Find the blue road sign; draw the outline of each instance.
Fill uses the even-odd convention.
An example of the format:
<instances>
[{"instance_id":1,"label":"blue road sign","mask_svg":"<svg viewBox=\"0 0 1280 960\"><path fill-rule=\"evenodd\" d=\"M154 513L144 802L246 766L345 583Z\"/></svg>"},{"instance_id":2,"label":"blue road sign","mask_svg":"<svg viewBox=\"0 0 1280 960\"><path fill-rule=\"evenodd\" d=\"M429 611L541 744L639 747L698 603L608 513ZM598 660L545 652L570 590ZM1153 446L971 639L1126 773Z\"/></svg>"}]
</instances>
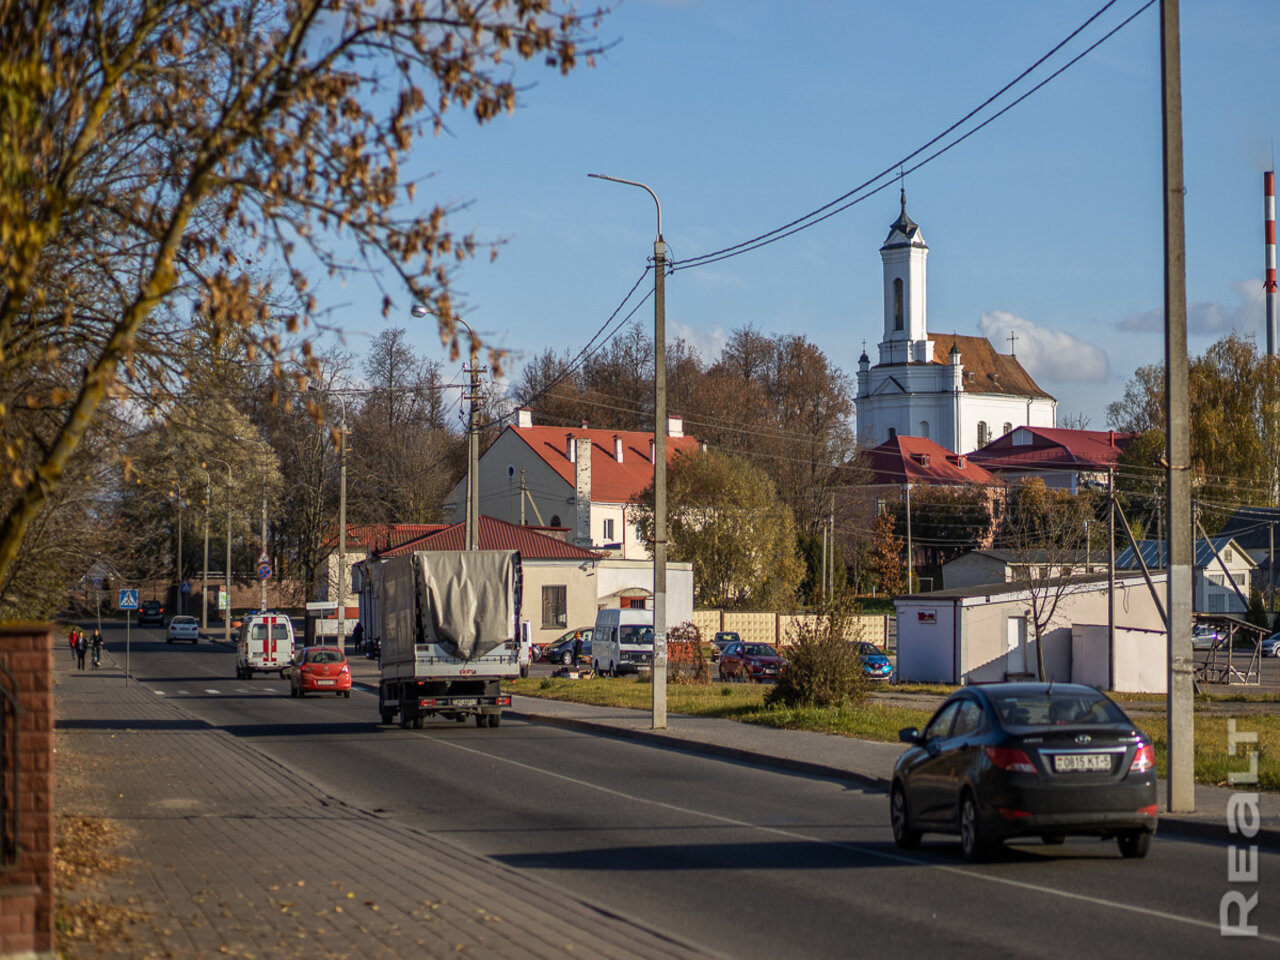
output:
<instances>
[{"instance_id":1,"label":"blue road sign","mask_svg":"<svg viewBox=\"0 0 1280 960\"><path fill-rule=\"evenodd\" d=\"M266 563L261 563L258 568L258 575L260 579L265 580L269 579L272 574L272 569L270 565Z\"/></svg>"},{"instance_id":2,"label":"blue road sign","mask_svg":"<svg viewBox=\"0 0 1280 960\"><path fill-rule=\"evenodd\" d=\"M182 581L180 588L182 594L190 594L192 586L190 580Z\"/></svg>"},{"instance_id":3,"label":"blue road sign","mask_svg":"<svg viewBox=\"0 0 1280 960\"><path fill-rule=\"evenodd\" d=\"M135 589L121 589L119 593L119 600L118 605L120 609L127 610L138 610L138 591Z\"/></svg>"}]
</instances>

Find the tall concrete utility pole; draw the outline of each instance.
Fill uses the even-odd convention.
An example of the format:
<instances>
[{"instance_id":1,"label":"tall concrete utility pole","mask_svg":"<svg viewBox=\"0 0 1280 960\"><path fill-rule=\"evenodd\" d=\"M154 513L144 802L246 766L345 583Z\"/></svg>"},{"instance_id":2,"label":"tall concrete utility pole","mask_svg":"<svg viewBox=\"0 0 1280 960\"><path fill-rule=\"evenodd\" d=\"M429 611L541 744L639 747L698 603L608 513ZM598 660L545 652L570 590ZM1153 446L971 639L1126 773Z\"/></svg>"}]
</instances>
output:
<instances>
[{"instance_id":1,"label":"tall concrete utility pole","mask_svg":"<svg viewBox=\"0 0 1280 960\"><path fill-rule=\"evenodd\" d=\"M1167 589L1168 633L1168 690L1167 699L1168 783L1167 810L1171 813L1194 812L1194 758L1193 665L1190 632L1192 585L1192 549L1189 414L1189 369L1186 339L1185 243L1179 7L1177 0L1161 0L1161 19L1165 291L1164 295L1167 489L1169 505L1169 549Z\"/></svg>"},{"instance_id":2,"label":"tall concrete utility pole","mask_svg":"<svg viewBox=\"0 0 1280 960\"><path fill-rule=\"evenodd\" d=\"M657 206L657 232L654 244L655 297L654 312L655 337L654 416L654 646L652 671L653 703L652 728L666 729L666 680L667 674L666 607L667 500L666 477L666 439L667 429L666 406L665 325L665 244L662 233L660 202L652 189L641 182L592 173L589 177L635 186L648 192Z\"/></svg>"},{"instance_id":3,"label":"tall concrete utility pole","mask_svg":"<svg viewBox=\"0 0 1280 960\"><path fill-rule=\"evenodd\" d=\"M225 494L227 511L226 522L226 533L224 582L225 608L223 613L224 627L224 641L229 644L230 638L232 569L231 526L232 513L231 504L231 480L232 474L230 462L211 457L209 461L223 464L227 469L227 482Z\"/></svg>"}]
</instances>

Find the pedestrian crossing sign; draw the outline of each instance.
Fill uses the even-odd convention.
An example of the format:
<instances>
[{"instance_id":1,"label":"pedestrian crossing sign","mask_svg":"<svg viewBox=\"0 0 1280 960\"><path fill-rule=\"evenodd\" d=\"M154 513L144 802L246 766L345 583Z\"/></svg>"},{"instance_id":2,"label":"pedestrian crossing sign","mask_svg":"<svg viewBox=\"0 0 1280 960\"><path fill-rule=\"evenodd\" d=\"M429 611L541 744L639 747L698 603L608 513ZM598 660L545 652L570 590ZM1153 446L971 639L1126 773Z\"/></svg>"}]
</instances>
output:
<instances>
[{"instance_id":1,"label":"pedestrian crossing sign","mask_svg":"<svg viewBox=\"0 0 1280 960\"><path fill-rule=\"evenodd\" d=\"M138 610L138 591L135 589L121 589L119 592L119 598L118 607L123 610Z\"/></svg>"}]
</instances>

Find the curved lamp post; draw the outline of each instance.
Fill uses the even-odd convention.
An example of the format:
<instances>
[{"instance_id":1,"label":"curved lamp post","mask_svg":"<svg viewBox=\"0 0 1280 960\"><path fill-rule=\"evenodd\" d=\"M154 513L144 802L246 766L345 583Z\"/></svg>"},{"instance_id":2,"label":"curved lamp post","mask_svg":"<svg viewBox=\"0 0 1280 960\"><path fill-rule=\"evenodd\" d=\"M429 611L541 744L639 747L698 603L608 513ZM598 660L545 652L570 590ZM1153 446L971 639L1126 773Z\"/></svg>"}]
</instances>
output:
<instances>
[{"instance_id":1,"label":"curved lamp post","mask_svg":"<svg viewBox=\"0 0 1280 960\"><path fill-rule=\"evenodd\" d=\"M667 673L666 612L667 497L666 480L666 443L667 429L666 406L665 321L665 243L663 239L661 205L656 193L644 183L600 174L588 174L589 177L638 187L648 192L657 206L657 233L654 244L655 286L654 327L655 365L654 388L654 546L654 648L652 674L653 697L652 722L653 729L666 728L666 677Z\"/></svg>"}]
</instances>

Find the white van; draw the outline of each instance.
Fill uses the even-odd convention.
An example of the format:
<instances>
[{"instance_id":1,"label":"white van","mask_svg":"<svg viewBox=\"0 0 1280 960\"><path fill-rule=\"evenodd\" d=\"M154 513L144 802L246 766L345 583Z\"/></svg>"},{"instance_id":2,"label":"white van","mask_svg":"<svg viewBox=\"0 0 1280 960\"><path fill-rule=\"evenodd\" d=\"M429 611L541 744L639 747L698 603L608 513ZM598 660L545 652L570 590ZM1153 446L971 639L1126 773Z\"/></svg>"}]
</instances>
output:
<instances>
[{"instance_id":1,"label":"white van","mask_svg":"<svg viewBox=\"0 0 1280 960\"><path fill-rule=\"evenodd\" d=\"M278 673L282 679L288 677L294 650L294 631L289 617L278 613L265 613L248 618L241 627L237 644L236 675L238 679L251 679L255 672Z\"/></svg>"},{"instance_id":2,"label":"white van","mask_svg":"<svg viewBox=\"0 0 1280 960\"><path fill-rule=\"evenodd\" d=\"M598 612L592 640L593 668L597 673L612 676L630 672L638 672L641 665L652 665L654 653L653 611L641 609L603 609Z\"/></svg>"}]
</instances>

